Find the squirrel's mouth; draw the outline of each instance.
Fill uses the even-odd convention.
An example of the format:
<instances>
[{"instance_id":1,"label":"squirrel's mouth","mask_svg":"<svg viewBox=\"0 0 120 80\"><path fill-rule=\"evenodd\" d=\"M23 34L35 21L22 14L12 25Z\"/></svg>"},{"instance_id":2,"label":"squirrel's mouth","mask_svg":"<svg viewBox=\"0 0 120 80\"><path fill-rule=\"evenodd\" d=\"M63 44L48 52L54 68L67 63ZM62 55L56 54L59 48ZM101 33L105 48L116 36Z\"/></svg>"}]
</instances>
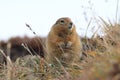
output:
<instances>
[{"instance_id":1,"label":"squirrel's mouth","mask_svg":"<svg viewBox=\"0 0 120 80\"><path fill-rule=\"evenodd\" d=\"M68 29L71 30L72 30L73 26L73 23L71 21L68 26Z\"/></svg>"}]
</instances>

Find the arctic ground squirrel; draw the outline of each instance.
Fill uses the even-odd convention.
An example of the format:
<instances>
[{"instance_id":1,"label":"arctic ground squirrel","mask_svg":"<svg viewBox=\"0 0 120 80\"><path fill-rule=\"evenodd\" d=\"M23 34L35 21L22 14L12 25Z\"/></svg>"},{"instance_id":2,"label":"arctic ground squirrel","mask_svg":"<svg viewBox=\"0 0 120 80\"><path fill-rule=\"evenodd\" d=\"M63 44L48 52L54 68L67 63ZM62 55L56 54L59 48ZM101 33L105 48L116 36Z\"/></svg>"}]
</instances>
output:
<instances>
[{"instance_id":1,"label":"arctic ground squirrel","mask_svg":"<svg viewBox=\"0 0 120 80\"><path fill-rule=\"evenodd\" d=\"M46 60L51 64L55 64L59 62L63 64L70 64L80 60L82 47L81 41L79 36L76 31L76 28L74 24L71 20L71 19L67 17L63 17L63 18L58 19L54 25L52 27L47 37L46 42L46 48L47 54L45 56Z\"/></svg>"}]
</instances>

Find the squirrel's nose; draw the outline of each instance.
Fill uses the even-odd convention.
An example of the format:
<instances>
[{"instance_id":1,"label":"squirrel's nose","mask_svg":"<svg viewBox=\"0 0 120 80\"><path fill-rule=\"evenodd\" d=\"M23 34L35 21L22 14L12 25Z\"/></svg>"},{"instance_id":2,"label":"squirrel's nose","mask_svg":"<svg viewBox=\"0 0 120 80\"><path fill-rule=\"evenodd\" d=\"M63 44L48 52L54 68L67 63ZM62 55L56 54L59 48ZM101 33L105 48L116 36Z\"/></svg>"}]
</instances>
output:
<instances>
[{"instance_id":1,"label":"squirrel's nose","mask_svg":"<svg viewBox=\"0 0 120 80\"><path fill-rule=\"evenodd\" d=\"M72 21L71 23L70 21L68 28L69 29L71 29L73 25Z\"/></svg>"}]
</instances>

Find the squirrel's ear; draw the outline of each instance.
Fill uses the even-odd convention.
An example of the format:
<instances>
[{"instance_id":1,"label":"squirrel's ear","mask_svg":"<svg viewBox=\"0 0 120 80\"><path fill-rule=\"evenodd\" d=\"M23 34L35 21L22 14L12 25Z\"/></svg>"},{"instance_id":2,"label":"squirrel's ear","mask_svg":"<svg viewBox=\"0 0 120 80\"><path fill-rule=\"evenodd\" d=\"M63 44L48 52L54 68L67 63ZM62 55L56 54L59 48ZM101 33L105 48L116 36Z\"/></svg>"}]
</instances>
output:
<instances>
[{"instance_id":1,"label":"squirrel's ear","mask_svg":"<svg viewBox=\"0 0 120 80\"><path fill-rule=\"evenodd\" d=\"M55 24L58 24L60 20L61 19L58 19Z\"/></svg>"},{"instance_id":2,"label":"squirrel's ear","mask_svg":"<svg viewBox=\"0 0 120 80\"><path fill-rule=\"evenodd\" d=\"M57 20L55 24L55 25L58 24L59 24L59 20Z\"/></svg>"}]
</instances>

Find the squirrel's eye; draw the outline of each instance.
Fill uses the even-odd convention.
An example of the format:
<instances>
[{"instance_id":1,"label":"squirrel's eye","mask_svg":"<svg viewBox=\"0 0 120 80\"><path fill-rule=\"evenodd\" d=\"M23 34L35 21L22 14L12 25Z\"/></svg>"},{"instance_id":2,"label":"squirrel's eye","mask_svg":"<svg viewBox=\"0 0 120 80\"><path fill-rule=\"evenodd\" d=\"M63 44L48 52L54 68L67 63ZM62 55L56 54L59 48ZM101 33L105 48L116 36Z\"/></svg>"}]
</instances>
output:
<instances>
[{"instance_id":1,"label":"squirrel's eye","mask_svg":"<svg viewBox=\"0 0 120 80\"><path fill-rule=\"evenodd\" d=\"M62 20L61 19L60 24L64 24L65 22L66 21Z\"/></svg>"}]
</instances>

